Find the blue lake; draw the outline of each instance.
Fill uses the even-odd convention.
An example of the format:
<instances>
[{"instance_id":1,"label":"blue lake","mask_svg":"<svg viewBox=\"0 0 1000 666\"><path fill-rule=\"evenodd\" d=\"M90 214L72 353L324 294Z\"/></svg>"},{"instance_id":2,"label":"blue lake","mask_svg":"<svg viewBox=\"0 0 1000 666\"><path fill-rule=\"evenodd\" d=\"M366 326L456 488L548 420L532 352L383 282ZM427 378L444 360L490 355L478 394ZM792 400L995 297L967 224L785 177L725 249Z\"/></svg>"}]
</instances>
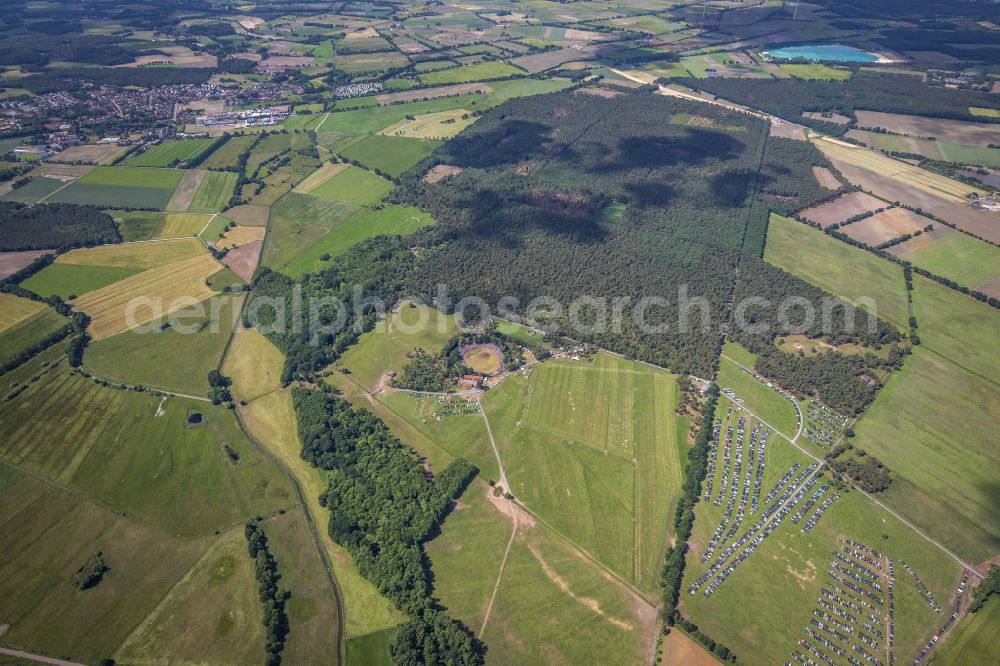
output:
<instances>
[{"instance_id":1,"label":"blue lake","mask_svg":"<svg viewBox=\"0 0 1000 666\"><path fill-rule=\"evenodd\" d=\"M802 58L813 60L849 62L874 62L878 60L876 55L854 47L836 44L812 45L793 46L774 49L770 49L766 52L775 58Z\"/></svg>"}]
</instances>

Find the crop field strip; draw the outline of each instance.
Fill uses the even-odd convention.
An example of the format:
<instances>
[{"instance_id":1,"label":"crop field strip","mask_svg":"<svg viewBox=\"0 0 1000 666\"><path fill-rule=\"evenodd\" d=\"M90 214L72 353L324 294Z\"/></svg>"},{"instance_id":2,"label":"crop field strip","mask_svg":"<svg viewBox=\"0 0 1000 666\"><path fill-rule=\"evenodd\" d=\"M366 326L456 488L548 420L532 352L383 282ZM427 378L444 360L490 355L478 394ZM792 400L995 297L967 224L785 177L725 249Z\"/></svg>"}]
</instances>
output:
<instances>
[{"instance_id":1,"label":"crop field strip","mask_svg":"<svg viewBox=\"0 0 1000 666\"><path fill-rule=\"evenodd\" d=\"M193 303L207 299L214 293L205 283L205 279L221 269L218 263L209 253L146 270L118 282L85 294L72 303L76 307L91 316L91 322L88 331L96 341L126 330L132 325L141 325ZM147 299L151 306L132 309L132 304L138 299Z\"/></svg>"},{"instance_id":2,"label":"crop field strip","mask_svg":"<svg viewBox=\"0 0 1000 666\"><path fill-rule=\"evenodd\" d=\"M956 203L966 203L969 195L984 195L985 191L953 179L930 172L878 153L835 140L823 138L815 141L816 145L829 156L891 177L940 198Z\"/></svg>"}]
</instances>

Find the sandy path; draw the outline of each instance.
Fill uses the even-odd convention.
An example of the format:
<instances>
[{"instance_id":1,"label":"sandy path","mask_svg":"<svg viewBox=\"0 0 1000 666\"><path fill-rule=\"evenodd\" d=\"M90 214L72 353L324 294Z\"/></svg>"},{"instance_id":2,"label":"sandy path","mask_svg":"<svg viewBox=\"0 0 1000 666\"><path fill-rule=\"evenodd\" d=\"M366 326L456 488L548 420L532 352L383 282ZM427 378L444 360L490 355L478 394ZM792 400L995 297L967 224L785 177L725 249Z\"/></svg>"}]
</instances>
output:
<instances>
[{"instance_id":1,"label":"sandy path","mask_svg":"<svg viewBox=\"0 0 1000 666\"><path fill-rule=\"evenodd\" d=\"M57 659L13 649L4 648L0 647L0 654L8 655L22 659L60 666L85 666L77 662Z\"/></svg>"}]
</instances>

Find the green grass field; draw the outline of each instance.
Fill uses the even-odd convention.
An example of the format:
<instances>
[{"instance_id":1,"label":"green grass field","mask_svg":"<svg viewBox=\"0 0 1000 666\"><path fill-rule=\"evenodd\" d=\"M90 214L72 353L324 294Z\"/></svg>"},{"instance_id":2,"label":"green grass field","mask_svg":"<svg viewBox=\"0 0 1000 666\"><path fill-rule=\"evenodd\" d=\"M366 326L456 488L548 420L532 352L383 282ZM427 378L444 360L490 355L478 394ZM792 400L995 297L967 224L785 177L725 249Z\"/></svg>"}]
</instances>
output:
<instances>
[{"instance_id":1,"label":"green grass field","mask_svg":"<svg viewBox=\"0 0 1000 666\"><path fill-rule=\"evenodd\" d=\"M166 167L188 162L200 156L211 147L215 140L210 138L186 139L165 142L152 147L140 153L128 157L123 163L127 166L154 167Z\"/></svg>"},{"instance_id":2,"label":"green grass field","mask_svg":"<svg viewBox=\"0 0 1000 666\"><path fill-rule=\"evenodd\" d=\"M968 287L975 288L997 277L1000 273L1000 248L962 233L955 232L934 240L930 245L909 243L904 245L898 256L919 267ZM907 249L911 245L915 245L914 249Z\"/></svg>"},{"instance_id":3,"label":"green grass field","mask_svg":"<svg viewBox=\"0 0 1000 666\"><path fill-rule=\"evenodd\" d=\"M276 559L281 577L280 588L291 592L291 597L286 606L290 629L289 636L281 659L288 663L308 663L316 659L316 655L332 655L338 652L338 608L334 590L328 577L302 509L297 509L267 520L263 524L271 552Z\"/></svg>"},{"instance_id":4,"label":"green grass field","mask_svg":"<svg viewBox=\"0 0 1000 666\"><path fill-rule=\"evenodd\" d=\"M247 136L233 136L224 144L207 157L202 163L200 167L208 169L220 169L230 167L235 167L238 165L240 156L249 149L252 144L257 140L256 136L249 135Z\"/></svg>"},{"instance_id":5,"label":"green grass field","mask_svg":"<svg viewBox=\"0 0 1000 666\"><path fill-rule=\"evenodd\" d=\"M601 352L593 361L547 362L533 368L529 378L511 377L485 395L483 402L512 487L511 491L525 506L618 575L649 595L655 595L673 511L680 489L683 449L686 445L687 420L675 414L678 397L675 376Z\"/></svg>"},{"instance_id":6,"label":"green grass field","mask_svg":"<svg viewBox=\"0 0 1000 666\"><path fill-rule=\"evenodd\" d=\"M494 319L496 330L500 333L520 342L527 345L533 345L542 344L544 335L538 333L534 333L530 328L514 322L500 319Z\"/></svg>"},{"instance_id":7,"label":"green grass field","mask_svg":"<svg viewBox=\"0 0 1000 666\"><path fill-rule=\"evenodd\" d=\"M352 166L341 171L311 192L311 196L331 201L344 202L360 206L367 206L376 203L385 197L392 190L392 183L367 170Z\"/></svg>"},{"instance_id":8,"label":"green grass field","mask_svg":"<svg viewBox=\"0 0 1000 666\"><path fill-rule=\"evenodd\" d=\"M147 211L126 211L110 210L106 212L114 218L124 241L128 242L152 239L162 224L164 216L160 213Z\"/></svg>"},{"instance_id":9,"label":"green grass field","mask_svg":"<svg viewBox=\"0 0 1000 666\"><path fill-rule=\"evenodd\" d=\"M447 84L478 81L487 79L508 77L525 74L520 68L501 62L483 62L461 67L424 73L419 76L421 83L432 85Z\"/></svg>"},{"instance_id":10,"label":"green grass field","mask_svg":"<svg viewBox=\"0 0 1000 666\"><path fill-rule=\"evenodd\" d=\"M189 207L187 212L206 213L216 213L222 210L228 203L233 193L237 178L237 174L230 172L222 172L208 171L205 176Z\"/></svg>"},{"instance_id":11,"label":"green grass field","mask_svg":"<svg viewBox=\"0 0 1000 666\"><path fill-rule=\"evenodd\" d=\"M345 662L349 664L363 664L367 666L392 666L392 657L389 650L390 641L395 634L395 629L389 629L346 640L344 644Z\"/></svg>"},{"instance_id":12,"label":"green grass field","mask_svg":"<svg viewBox=\"0 0 1000 666\"><path fill-rule=\"evenodd\" d=\"M1 378L7 384L28 386L14 399L0 403L0 458L33 471L138 519L155 524L170 532L192 537L294 504L296 498L288 482L268 460L260 455L241 433L228 410L203 402L177 398L162 399L151 395L105 388L70 371L60 345ZM202 424L193 427L185 422L194 411L203 414ZM227 445L239 458L234 464L223 445ZM59 364L42 369L41 362L59 360Z\"/></svg>"},{"instance_id":13,"label":"green grass field","mask_svg":"<svg viewBox=\"0 0 1000 666\"><path fill-rule=\"evenodd\" d=\"M0 333L0 363L5 363L21 351L41 341L49 335L69 323L68 319L59 314L51 308L48 307L37 313Z\"/></svg>"},{"instance_id":14,"label":"green grass field","mask_svg":"<svg viewBox=\"0 0 1000 666\"><path fill-rule=\"evenodd\" d=\"M499 475L496 459L489 441L484 420L479 412L444 417L439 422L433 414L443 408L436 396L417 396L404 392L392 391L379 393L379 402L398 417L405 420L425 438L417 442L427 441L433 443L434 450L421 445L421 450L435 469L442 469L455 458L464 457L474 463L480 470L480 475L485 479L498 479ZM469 409L475 409L475 402L467 404Z\"/></svg>"},{"instance_id":15,"label":"green grass field","mask_svg":"<svg viewBox=\"0 0 1000 666\"><path fill-rule=\"evenodd\" d=\"M914 279L913 303L914 313L918 321L918 333L924 346L963 368L996 384L1000 384L1000 313L994 308L915 274Z\"/></svg>"},{"instance_id":16,"label":"green grass field","mask_svg":"<svg viewBox=\"0 0 1000 666\"><path fill-rule=\"evenodd\" d=\"M4 581L4 593L0 599L0 615L9 627L3 636L4 645L16 645L32 652L71 657L91 664L112 656L136 624L148 616L204 552L210 540L193 541L175 538L152 526L145 525L87 501L0 463L0 522L5 526L0 544L5 555L0 568ZM110 568L98 585L81 593L70 582L76 569L99 550ZM192 633L188 640L202 642L201 648L211 649L212 630Z\"/></svg>"},{"instance_id":17,"label":"green grass field","mask_svg":"<svg viewBox=\"0 0 1000 666\"><path fill-rule=\"evenodd\" d=\"M864 251L847 245L818 230L784 217L771 214L764 257L766 261L803 279L826 291L870 310L872 301L878 316L901 327L906 325L908 318L907 300L901 268ZM872 299L868 303L857 299Z\"/></svg>"},{"instance_id":18,"label":"green grass field","mask_svg":"<svg viewBox=\"0 0 1000 666\"><path fill-rule=\"evenodd\" d=\"M370 169L379 171L395 178L425 157L431 154L443 142L436 140L389 136L377 134L371 136L343 151L343 155L364 165Z\"/></svg>"},{"instance_id":19,"label":"green grass field","mask_svg":"<svg viewBox=\"0 0 1000 666\"><path fill-rule=\"evenodd\" d=\"M346 351L335 364L335 368L345 367L350 370L349 381L366 391L374 390L383 374L390 369L398 371L408 362L407 355L419 348L433 354L440 350L450 338L459 333L459 328L453 316L441 315L437 310L426 306L404 303L386 320L381 321L373 331L363 334L357 343ZM424 326L420 322L430 322Z\"/></svg>"},{"instance_id":20,"label":"green grass field","mask_svg":"<svg viewBox=\"0 0 1000 666\"><path fill-rule=\"evenodd\" d=\"M272 344L255 331L240 331L224 365L224 371L234 377L234 395L247 398L250 404L240 408L241 416L249 432L294 475L301 485L307 504L318 523L321 540L334 569L339 590L342 594L346 640L395 627L405 619L400 612L367 581L359 573L345 550L332 541L324 527L328 514L318 500L327 485L319 471L300 458L301 447L297 434L296 417L289 390L280 388L280 376L283 358Z\"/></svg>"},{"instance_id":21,"label":"green grass field","mask_svg":"<svg viewBox=\"0 0 1000 666\"><path fill-rule=\"evenodd\" d=\"M48 198L47 203L68 203L109 207L123 207L163 209L166 205L185 172L171 169L157 169L138 167L112 167L97 167Z\"/></svg>"},{"instance_id":22,"label":"green grass field","mask_svg":"<svg viewBox=\"0 0 1000 666\"><path fill-rule=\"evenodd\" d=\"M892 375L874 403L857 423L854 443L887 463L897 477L883 499L905 517L970 561L979 562L993 556L1000 547L1000 489L996 483L996 473L1000 466L1000 455L992 444L995 440L995 425L1000 417L1000 395L996 385L944 359L925 345L920 345L901 370Z\"/></svg>"},{"instance_id":23,"label":"green grass field","mask_svg":"<svg viewBox=\"0 0 1000 666\"><path fill-rule=\"evenodd\" d=\"M851 76L853 72L846 70L836 69L820 63L800 64L790 64L778 64L779 68L795 78L817 80L848 80Z\"/></svg>"},{"instance_id":24,"label":"green grass field","mask_svg":"<svg viewBox=\"0 0 1000 666\"><path fill-rule=\"evenodd\" d=\"M934 662L936 666L962 666L968 664L984 664L996 657L995 647L1000 639L1000 599L994 595L977 613L967 615L952 632L937 653Z\"/></svg>"},{"instance_id":25,"label":"green grass field","mask_svg":"<svg viewBox=\"0 0 1000 666\"><path fill-rule=\"evenodd\" d=\"M489 660L501 664L556 663L641 663L649 655L659 627L654 609L609 576L545 526L530 519L520 518L518 533L502 571L501 563L513 523L488 502L486 483L477 480L462 496L459 507L447 517L440 536L426 545L433 569L435 592L454 615L463 621L489 645ZM498 589L487 624L483 627L490 598L499 580Z\"/></svg>"},{"instance_id":26,"label":"green grass field","mask_svg":"<svg viewBox=\"0 0 1000 666\"><path fill-rule=\"evenodd\" d=\"M27 204L32 204L37 203L40 199L45 199L65 185L65 183L55 179L43 177L32 177L28 183L18 188L12 190L3 195L0 199L7 201L12 201Z\"/></svg>"},{"instance_id":27,"label":"green grass field","mask_svg":"<svg viewBox=\"0 0 1000 666\"><path fill-rule=\"evenodd\" d=\"M330 255L331 261L362 240L379 235L407 235L435 222L429 215L409 206L390 206L376 210L363 208L336 226L326 235L308 247L280 268L281 272L293 278L297 278L308 272L316 272L330 265L329 261L320 260L321 255Z\"/></svg>"},{"instance_id":28,"label":"green grass field","mask_svg":"<svg viewBox=\"0 0 1000 666\"><path fill-rule=\"evenodd\" d=\"M261 263L278 270L325 237L331 230L341 224L359 210L358 206L342 201L329 200L316 196L289 192L271 209L271 226L265 242ZM363 173L369 173L359 169Z\"/></svg>"},{"instance_id":29,"label":"green grass field","mask_svg":"<svg viewBox=\"0 0 1000 666\"><path fill-rule=\"evenodd\" d=\"M970 107L969 111L972 115L990 118L1000 118L1000 109L987 108L981 107Z\"/></svg>"},{"instance_id":30,"label":"green grass field","mask_svg":"<svg viewBox=\"0 0 1000 666\"><path fill-rule=\"evenodd\" d=\"M127 330L112 336L92 343L85 357L85 366L99 376L113 381L200 396L205 394L209 387L206 375L217 366L231 332L242 298L229 295L216 297L172 314L170 327L163 331L154 326L145 327L140 331Z\"/></svg>"},{"instance_id":31,"label":"green grass field","mask_svg":"<svg viewBox=\"0 0 1000 666\"><path fill-rule=\"evenodd\" d=\"M154 610L128 637L115 656L121 663L148 663L167 653L182 662L202 661L236 666L259 660L264 653L264 632L262 608L258 597L253 562L248 554L243 529L234 529L219 537Z\"/></svg>"},{"instance_id":32,"label":"green grass field","mask_svg":"<svg viewBox=\"0 0 1000 666\"><path fill-rule=\"evenodd\" d=\"M746 363L735 360L749 353L737 344L726 343L717 379L718 386L733 390L737 397L743 399L746 407L779 432L790 438L797 434L797 412L791 403L775 391L740 369L738 363L752 370L754 362Z\"/></svg>"},{"instance_id":33,"label":"green grass field","mask_svg":"<svg viewBox=\"0 0 1000 666\"><path fill-rule=\"evenodd\" d=\"M23 282L21 286L43 297L57 295L65 300L108 285L140 272L138 269L124 267L92 266L53 263Z\"/></svg>"}]
</instances>

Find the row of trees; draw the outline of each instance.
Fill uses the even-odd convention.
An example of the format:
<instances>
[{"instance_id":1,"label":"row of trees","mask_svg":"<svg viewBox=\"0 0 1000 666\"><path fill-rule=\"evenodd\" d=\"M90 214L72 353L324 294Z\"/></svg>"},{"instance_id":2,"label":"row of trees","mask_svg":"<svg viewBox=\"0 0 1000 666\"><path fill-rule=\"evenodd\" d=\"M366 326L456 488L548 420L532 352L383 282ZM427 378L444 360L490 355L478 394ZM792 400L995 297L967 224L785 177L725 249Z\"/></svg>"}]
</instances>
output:
<instances>
[{"instance_id":1,"label":"row of trees","mask_svg":"<svg viewBox=\"0 0 1000 666\"><path fill-rule=\"evenodd\" d=\"M697 626L685 619L677 607L685 569L685 557L688 549L687 542L693 529L695 504L700 500L702 484L706 475L710 450L711 428L720 393L718 386L713 383L708 388L705 402L701 410L700 425L694 444L688 451L688 464L685 469L682 490L674 515L675 545L668 548L661 577L664 605L662 612L667 626L678 626L694 637L723 660L736 661L736 656L726 647L700 632Z\"/></svg>"},{"instance_id":2,"label":"row of trees","mask_svg":"<svg viewBox=\"0 0 1000 666\"><path fill-rule=\"evenodd\" d=\"M266 654L265 665L276 666L281 663L281 655L289 628L288 618L285 607L291 593L287 590L280 590L277 585L281 577L277 569L277 564L269 549L266 534L256 522L248 522L245 527L245 534L248 544L248 552L254 563L254 571L258 586L259 597L263 610L263 623L265 627L265 648Z\"/></svg>"},{"instance_id":3,"label":"row of trees","mask_svg":"<svg viewBox=\"0 0 1000 666\"><path fill-rule=\"evenodd\" d=\"M430 478L412 451L395 438L379 418L332 395L332 390L295 388L292 395L297 417L303 460L328 473L329 485L319 501L330 510L329 535L338 543L348 549L359 571L411 619L400 628L391 649L396 664L483 664L483 646L464 625L448 616L433 597L423 545L438 529L452 505L479 471L465 459L456 459L444 470Z\"/></svg>"}]
</instances>

